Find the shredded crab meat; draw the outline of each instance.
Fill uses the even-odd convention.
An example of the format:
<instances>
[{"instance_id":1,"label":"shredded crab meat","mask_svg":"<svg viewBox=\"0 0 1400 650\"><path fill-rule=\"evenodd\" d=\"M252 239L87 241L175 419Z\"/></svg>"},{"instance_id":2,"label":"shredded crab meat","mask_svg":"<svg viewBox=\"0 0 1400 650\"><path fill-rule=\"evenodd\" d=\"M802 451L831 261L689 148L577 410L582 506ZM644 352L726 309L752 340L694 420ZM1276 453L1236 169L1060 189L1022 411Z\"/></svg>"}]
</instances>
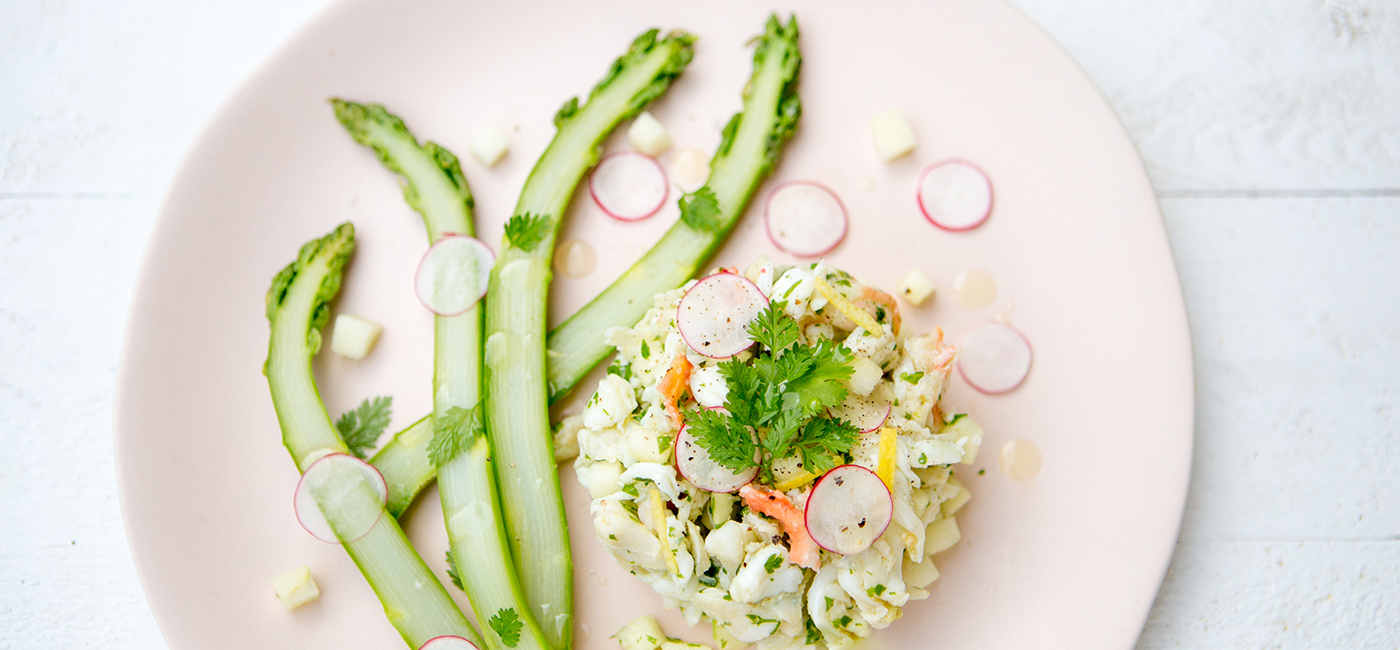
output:
<instances>
[{"instance_id":1,"label":"shredded crab meat","mask_svg":"<svg viewBox=\"0 0 1400 650\"><path fill-rule=\"evenodd\" d=\"M836 460L872 469L891 488L894 507L892 526L868 549L845 556L820 548L806 531L806 500L818 476L801 466L773 466L735 494L706 492L691 483L675 469L675 434L685 423L685 409L725 407L731 392L717 360L692 353L675 325L676 306L688 287L656 295L653 308L634 327L609 330L607 339L618 349L618 373L605 379L578 432L577 473L593 498L594 529L603 547L621 566L647 583L692 625L709 616L721 633L760 650L788 650L807 646L808 633L820 633L822 644L841 650L894 622L908 600L928 598L927 585L938 577L933 555L950 547L946 532L969 493L952 478L952 465L972 461L981 443L981 429L965 418L957 420L940 400L957 353L940 330L903 337L899 305L891 296L823 263L785 267L762 259L741 274L787 305L784 313L798 324L800 343L841 345L854 368L845 388L863 399L889 401L889 416L882 429L857 435L855 447ZM734 357L742 363L761 351L745 351Z\"/></svg>"}]
</instances>

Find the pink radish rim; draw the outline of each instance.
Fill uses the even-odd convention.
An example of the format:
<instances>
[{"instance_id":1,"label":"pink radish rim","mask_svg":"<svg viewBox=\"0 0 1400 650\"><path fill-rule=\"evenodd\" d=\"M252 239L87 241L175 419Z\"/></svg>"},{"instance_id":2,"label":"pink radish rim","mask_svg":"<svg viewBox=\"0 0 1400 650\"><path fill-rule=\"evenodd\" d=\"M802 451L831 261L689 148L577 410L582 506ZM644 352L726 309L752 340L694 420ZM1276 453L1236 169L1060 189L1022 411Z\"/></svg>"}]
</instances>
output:
<instances>
[{"instance_id":1,"label":"pink radish rim","mask_svg":"<svg viewBox=\"0 0 1400 650\"><path fill-rule=\"evenodd\" d=\"M338 545L345 543L338 540L334 541L323 539L311 531L302 520L299 510L296 506L296 497L300 493L301 483L305 480L305 475L313 467L332 457L341 456L351 459L370 468L379 479L380 484L384 486L383 495L381 499L381 505L386 507L388 494L387 483L378 468L369 463L349 454L336 452L323 455L308 466L299 478L297 486L293 493L293 511L296 515L298 522L308 534L319 541L329 544ZM387 510L381 510L379 517L360 535L348 541L352 542L363 538L378 525Z\"/></svg>"},{"instance_id":2,"label":"pink radish rim","mask_svg":"<svg viewBox=\"0 0 1400 650\"><path fill-rule=\"evenodd\" d=\"M432 638L419 647L419 650L433 650L432 646L437 642L441 640L460 641L472 648L479 648L477 645L462 637L453 635L444 635Z\"/></svg>"},{"instance_id":3,"label":"pink radish rim","mask_svg":"<svg viewBox=\"0 0 1400 650\"><path fill-rule=\"evenodd\" d=\"M983 224L989 218L995 204L995 189L990 180L990 176L978 165L966 159L954 157L940 160L926 166L920 174L916 186L916 201L922 214L928 222L943 230L951 232L965 232L976 228ZM962 227L951 227L940 223L931 217L923 201L922 188L925 177L933 170L951 164L960 164L971 168L980 174L987 183L988 189L988 204L985 213L972 224Z\"/></svg>"},{"instance_id":4,"label":"pink radish rim","mask_svg":"<svg viewBox=\"0 0 1400 650\"><path fill-rule=\"evenodd\" d=\"M828 187L817 181L801 179L782 182L774 187L765 198L764 211L764 223L765 233L775 247L794 256L804 258L813 258L822 256L833 250L843 242L849 231L849 212L840 197ZM770 218L771 204L774 196L787 187L793 185L806 185L814 187L826 193L834 199L840 208L843 217L840 235L836 237L831 245L819 251L813 252L800 252L791 250L782 245L773 232Z\"/></svg>"},{"instance_id":5,"label":"pink radish rim","mask_svg":"<svg viewBox=\"0 0 1400 650\"><path fill-rule=\"evenodd\" d=\"M706 492L732 494L737 492L745 486L753 482L758 475L759 469L756 465L743 473L734 474L736 478L748 475L747 479L742 483L729 490L712 490L695 484L689 475L681 469L679 442L682 434L686 431L689 425L684 423L672 440L673 461L678 475L697 489ZM723 407L707 407L706 410L723 410L728 413ZM696 447L700 446L697 440Z\"/></svg>"},{"instance_id":6,"label":"pink radish rim","mask_svg":"<svg viewBox=\"0 0 1400 650\"><path fill-rule=\"evenodd\" d=\"M1000 390L990 390L982 387L967 377L960 360L956 363L959 376L970 386L979 392L989 395L1000 395L1008 393L1018 388L1022 385L1028 376L1035 359L1034 349L1029 339L1022 331L1008 323L996 320L986 320L968 330L969 334L978 328L988 325L996 325L1006 328L1020 337L1030 353L1030 359L1025 372L1013 386Z\"/></svg>"},{"instance_id":7,"label":"pink radish rim","mask_svg":"<svg viewBox=\"0 0 1400 650\"><path fill-rule=\"evenodd\" d=\"M483 290L476 300L459 312L444 312L435 309L425 301L418 289L419 280L424 268L424 264L434 247L450 238L462 238L470 240L481 246L487 253L492 261L493 265L497 255L486 243L479 239L468 235L454 232L443 232L437 241L430 245L421 257L415 270L414 279L414 293L423 307L435 315L449 317L456 316L466 313L479 304L481 299L486 295L489 283L483 284Z\"/></svg>"},{"instance_id":8,"label":"pink radish rim","mask_svg":"<svg viewBox=\"0 0 1400 650\"><path fill-rule=\"evenodd\" d=\"M690 342L684 331L680 326L680 309L685 300L700 284L709 279L718 276L731 276L746 283L761 297L764 302L771 302L770 298L753 282L742 275L735 273L730 273L722 269L721 271L701 278L683 295L677 306L677 314L676 318L677 330L688 347L706 358L719 360L728 359L752 347L756 341L750 340L749 344L731 354L719 356L713 356L698 349Z\"/></svg>"},{"instance_id":9,"label":"pink radish rim","mask_svg":"<svg viewBox=\"0 0 1400 650\"><path fill-rule=\"evenodd\" d=\"M657 204L641 215L625 215L619 214L610 209L599 197L594 185L594 176L597 172L608 160L621 156L637 156L645 159L656 167L662 178L662 185L665 189L670 187L669 177L664 167L655 157L633 150L625 150L611 153L604 156L589 175L588 186L590 197L601 210L610 217L617 220L627 222L633 222L646 219L654 215L664 206L669 195L669 190L663 192Z\"/></svg>"},{"instance_id":10,"label":"pink radish rim","mask_svg":"<svg viewBox=\"0 0 1400 650\"><path fill-rule=\"evenodd\" d=\"M815 493L818 487L834 473L845 468L855 468L871 475L884 487L884 481L873 471L858 464L847 464L833 468L818 478L808 493L808 504L810 504L811 495ZM825 550L842 555L846 555L858 553L864 550L845 553L825 546L811 534L811 529L807 521L810 515L810 508L805 508L803 514L805 527L811 540ZM885 487L888 497L889 509L889 516L885 525L871 540L871 545L885 534L893 520L893 496L886 485Z\"/></svg>"}]
</instances>

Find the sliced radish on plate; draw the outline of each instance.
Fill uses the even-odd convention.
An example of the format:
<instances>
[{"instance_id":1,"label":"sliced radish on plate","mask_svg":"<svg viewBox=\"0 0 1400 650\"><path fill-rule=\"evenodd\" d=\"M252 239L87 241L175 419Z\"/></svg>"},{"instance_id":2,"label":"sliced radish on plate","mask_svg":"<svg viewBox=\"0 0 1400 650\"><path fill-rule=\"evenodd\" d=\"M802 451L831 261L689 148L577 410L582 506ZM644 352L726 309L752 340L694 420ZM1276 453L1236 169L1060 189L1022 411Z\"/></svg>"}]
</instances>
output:
<instances>
[{"instance_id":1,"label":"sliced radish on plate","mask_svg":"<svg viewBox=\"0 0 1400 650\"><path fill-rule=\"evenodd\" d=\"M834 193L821 184L810 181L789 181L778 186L768 195L765 208L765 224L769 238L776 247L798 257L818 257L835 248L846 237L848 220L844 205Z\"/></svg>"},{"instance_id":2,"label":"sliced radish on plate","mask_svg":"<svg viewBox=\"0 0 1400 650\"><path fill-rule=\"evenodd\" d=\"M383 515L387 498L387 486L380 472L371 465L347 454L333 453L322 457L308 466L297 486L294 497L294 508L299 522L311 535L324 542L335 544L358 539L369 533ZM334 526L323 513L327 510L334 512Z\"/></svg>"},{"instance_id":3,"label":"sliced radish on plate","mask_svg":"<svg viewBox=\"0 0 1400 650\"><path fill-rule=\"evenodd\" d=\"M989 394L998 394L1008 392L1021 384L1028 373L1032 360L1032 350L1028 339L1016 328L998 321L990 321L975 327L965 338L959 349L957 360L958 373L976 390Z\"/></svg>"},{"instance_id":4,"label":"sliced radish on plate","mask_svg":"<svg viewBox=\"0 0 1400 650\"><path fill-rule=\"evenodd\" d=\"M874 397L863 397L852 392L848 394L843 403L835 408L831 409L831 415L848 422L864 433L878 430L888 419L892 410L890 402Z\"/></svg>"},{"instance_id":5,"label":"sliced radish on plate","mask_svg":"<svg viewBox=\"0 0 1400 650\"><path fill-rule=\"evenodd\" d=\"M419 650L480 650L477 646L466 639L458 636L439 636L429 640L420 646Z\"/></svg>"},{"instance_id":6,"label":"sliced radish on plate","mask_svg":"<svg viewBox=\"0 0 1400 650\"><path fill-rule=\"evenodd\" d=\"M936 226L951 231L964 231L977 227L986 220L990 213L993 200L992 187L986 174L976 164L960 159L947 159L932 164L923 171L919 181L917 198L921 210L927 219Z\"/></svg>"},{"instance_id":7,"label":"sliced radish on plate","mask_svg":"<svg viewBox=\"0 0 1400 650\"><path fill-rule=\"evenodd\" d=\"M722 272L700 279L682 298L677 309L677 327L683 339L695 351L709 358L728 358L750 347L754 343L747 332L748 324L768 306L768 300L753 282L740 275Z\"/></svg>"},{"instance_id":8,"label":"sliced radish on plate","mask_svg":"<svg viewBox=\"0 0 1400 650\"><path fill-rule=\"evenodd\" d=\"M655 158L635 151L623 151L607 155L599 163L589 178L589 190L593 199L602 210L613 218L624 221L636 221L652 216L662 207L668 194L668 180L663 167Z\"/></svg>"},{"instance_id":9,"label":"sliced radish on plate","mask_svg":"<svg viewBox=\"0 0 1400 650\"><path fill-rule=\"evenodd\" d=\"M415 278L415 287L418 299L429 311L442 316L454 316L466 312L485 295L489 282L489 276L495 261L494 253L482 242L474 238L457 234L447 234L429 248L420 261Z\"/></svg>"},{"instance_id":10,"label":"sliced radish on plate","mask_svg":"<svg viewBox=\"0 0 1400 650\"><path fill-rule=\"evenodd\" d=\"M759 470L757 466L737 473L713 460L707 449L700 445L689 431L689 427L683 426L677 435L675 441L676 464L681 476L697 488L710 492L732 493L749 483L756 477Z\"/></svg>"},{"instance_id":11,"label":"sliced radish on plate","mask_svg":"<svg viewBox=\"0 0 1400 650\"><path fill-rule=\"evenodd\" d=\"M860 465L843 465L829 471L819 479L810 492L806 506L806 526L809 534L816 543L826 550L845 555L857 553L870 547L885 531L892 519L893 503L890 491L876 473Z\"/></svg>"}]
</instances>

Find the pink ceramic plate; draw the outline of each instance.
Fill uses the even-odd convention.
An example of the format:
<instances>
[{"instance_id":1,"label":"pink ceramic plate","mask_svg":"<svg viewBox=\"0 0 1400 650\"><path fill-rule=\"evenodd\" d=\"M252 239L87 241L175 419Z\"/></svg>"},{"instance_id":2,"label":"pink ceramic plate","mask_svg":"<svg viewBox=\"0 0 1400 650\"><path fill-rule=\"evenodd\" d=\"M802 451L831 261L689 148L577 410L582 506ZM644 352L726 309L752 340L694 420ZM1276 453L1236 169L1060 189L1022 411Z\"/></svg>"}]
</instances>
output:
<instances>
[{"instance_id":1,"label":"pink ceramic plate","mask_svg":"<svg viewBox=\"0 0 1400 650\"><path fill-rule=\"evenodd\" d=\"M906 328L943 327L955 342L972 324L1002 314L1030 337L1037 355L1027 383L1006 396L980 396L955 379L948 398L985 425L988 438L976 467L957 471L975 494L962 519L965 542L943 557L931 599L914 605L873 644L894 648L1129 649L1138 635L1173 548L1189 474L1193 413L1191 354L1182 299L1155 197L1134 148L1109 107L1074 63L1028 20L998 0L891 1L876 11L857 2L781 2L798 11L803 33L803 123L781 166L720 256L722 264L743 264L762 253L782 259L764 236L760 211L767 188L786 179L817 179L838 193L851 213L850 235L828 259L889 290L909 269L922 268L943 290L931 306L905 310ZM371 395L392 394L397 427L429 410L431 318L413 296L412 274L425 245L420 219L404 205L395 179L343 132L325 101L331 95L385 103L421 135L460 153L477 201L483 239L496 242L529 166L553 134L550 118L565 98L586 91L637 32L651 26L682 27L700 36L693 65L654 111L680 145L711 150L750 70L746 40L759 30L768 7L736 0L698 5L613 0L539 3L355 0L338 4L301 33L231 100L191 152L164 206L135 301L119 384L117 442L121 495L133 553L153 609L172 649L398 647L401 642L345 554L300 530L290 505L297 475L282 446L261 370L267 339L262 297L270 279L306 240L353 219L360 245L338 307L387 325L377 350L363 363L322 355L316 363L322 394L334 414ZM593 540L584 492L565 468L566 495L574 538L579 648L611 648L610 633L643 612L663 612L659 596L614 566ZM595 272L553 284L554 320L576 309L622 270L677 216L674 201L647 222L620 223L605 216L579 193L562 238L589 242L598 252ZM948 233L927 224L914 200L916 178L923 164L952 155L972 160L989 172L997 202L989 222L968 233ZM889 165L876 160L866 129L870 115L889 106L905 110L920 138L916 153ZM270 592L269 578L302 563L310 565L324 593L319 603L287 615ZM436 496L429 494L405 524L429 563L442 572L445 541ZM1013 483L995 468L998 448L1019 437L1042 449L1045 468L1029 482ZM990 271L1001 290L989 308L963 309L952 298L952 277L966 267ZM484 170L466 155L472 133L490 123L511 132L513 149L501 166ZM667 630L695 640L707 637L667 614Z\"/></svg>"}]
</instances>

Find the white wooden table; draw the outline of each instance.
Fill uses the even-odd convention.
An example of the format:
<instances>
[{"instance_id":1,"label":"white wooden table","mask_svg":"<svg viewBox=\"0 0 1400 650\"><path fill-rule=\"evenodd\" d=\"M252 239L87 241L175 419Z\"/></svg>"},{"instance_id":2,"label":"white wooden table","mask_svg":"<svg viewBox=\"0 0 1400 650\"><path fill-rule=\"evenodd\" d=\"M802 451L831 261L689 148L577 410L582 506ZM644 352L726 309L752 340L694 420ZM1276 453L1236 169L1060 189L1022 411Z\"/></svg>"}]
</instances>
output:
<instances>
[{"instance_id":1,"label":"white wooden table","mask_svg":"<svg viewBox=\"0 0 1400 650\"><path fill-rule=\"evenodd\" d=\"M1396 648L1400 643L1400 250L1400 3L1382 0L1179 0L1159 3L1112 0L1014 0L1080 62L1113 104L1142 151L1162 202L1182 278L1195 342L1198 411L1194 476L1177 553L1139 645L1144 648ZM138 265L159 201L181 156L213 111L265 57L328 0L125 0L9 0L0 11L0 387L0 609L0 648L163 648L132 567L116 500L111 431L112 390L126 311Z\"/></svg>"}]
</instances>

